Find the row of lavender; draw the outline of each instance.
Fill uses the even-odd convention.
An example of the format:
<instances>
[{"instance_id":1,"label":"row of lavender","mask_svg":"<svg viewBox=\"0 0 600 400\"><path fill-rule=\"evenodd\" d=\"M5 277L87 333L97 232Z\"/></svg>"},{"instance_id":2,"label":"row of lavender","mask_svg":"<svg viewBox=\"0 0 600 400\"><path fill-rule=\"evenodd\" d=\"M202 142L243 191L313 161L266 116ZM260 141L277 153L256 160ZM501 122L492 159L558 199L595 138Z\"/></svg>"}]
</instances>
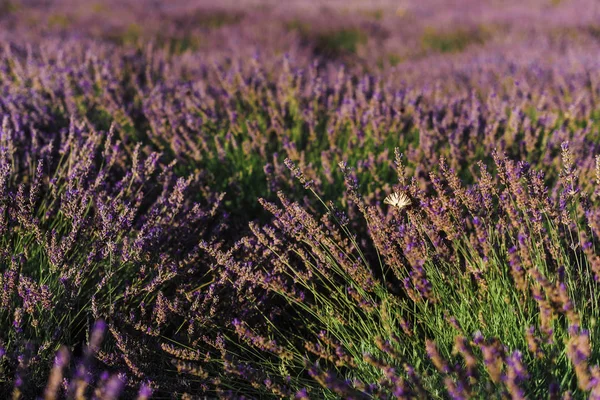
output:
<instances>
[{"instance_id":1,"label":"row of lavender","mask_svg":"<svg viewBox=\"0 0 600 400\"><path fill-rule=\"evenodd\" d=\"M592 345L598 336L600 257L598 110L600 71L590 53L598 48L587 23L573 26L556 18L551 25L579 31L566 47L542 34L518 46L475 46L455 55L434 55L376 69L360 62L361 50L345 44L357 40L350 32L313 46L292 37L288 55L276 55L277 44L262 42L262 54L248 54L248 50L189 49L179 53L159 42L101 40L69 31L45 38L18 38L19 25L2 33L11 40L0 52L0 241L0 394L17 398L66 396L80 398L219 396L223 397L370 398L569 397L600 396L598 352ZM384 206L383 199L394 191L407 201ZM326 42L329 53L314 52Z\"/></svg>"}]
</instances>

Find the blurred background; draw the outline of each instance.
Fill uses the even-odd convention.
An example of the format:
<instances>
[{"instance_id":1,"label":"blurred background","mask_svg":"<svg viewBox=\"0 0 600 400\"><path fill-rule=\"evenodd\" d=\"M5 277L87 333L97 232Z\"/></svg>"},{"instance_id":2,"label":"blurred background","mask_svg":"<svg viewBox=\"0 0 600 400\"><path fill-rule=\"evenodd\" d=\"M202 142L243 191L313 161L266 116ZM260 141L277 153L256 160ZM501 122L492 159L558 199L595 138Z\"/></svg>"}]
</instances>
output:
<instances>
[{"instance_id":1,"label":"blurred background","mask_svg":"<svg viewBox=\"0 0 600 400\"><path fill-rule=\"evenodd\" d=\"M60 0L0 0L0 37L4 43L30 43L42 40L48 41L91 40L114 46L137 48L149 45L163 49L176 58L191 53L202 54L206 62L260 55L266 56L286 54L297 61L303 59L309 62L316 56L325 61L342 62L349 66L369 69L403 67L421 69L424 61L430 74L439 68L434 65L442 53L445 65L449 62L468 64L499 58L517 63L548 61L555 62L557 56L578 63L596 63L598 44L600 40L600 6L597 0L363 0L224 0L214 1L192 0L108 0L104 1Z\"/></svg>"}]
</instances>

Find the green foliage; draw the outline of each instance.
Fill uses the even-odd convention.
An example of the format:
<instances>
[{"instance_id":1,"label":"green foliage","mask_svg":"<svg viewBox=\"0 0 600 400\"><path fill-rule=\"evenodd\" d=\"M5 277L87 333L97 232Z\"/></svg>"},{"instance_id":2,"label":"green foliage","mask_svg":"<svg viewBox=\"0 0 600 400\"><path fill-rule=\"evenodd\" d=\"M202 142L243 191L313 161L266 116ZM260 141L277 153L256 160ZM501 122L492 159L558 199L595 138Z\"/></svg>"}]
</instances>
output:
<instances>
[{"instance_id":1,"label":"green foliage","mask_svg":"<svg viewBox=\"0 0 600 400\"><path fill-rule=\"evenodd\" d=\"M136 23L131 23L123 30L107 34L107 39L112 42L122 46L134 46L138 44L143 33L143 27Z\"/></svg>"},{"instance_id":2,"label":"green foliage","mask_svg":"<svg viewBox=\"0 0 600 400\"><path fill-rule=\"evenodd\" d=\"M355 54L361 45L365 45L368 41L368 34L360 28L356 27L350 27L335 29L315 31L313 26L309 23L301 20L294 19L286 23L287 29L291 31L297 31L305 42L309 43L314 46L315 53L327 57L339 57L348 54Z\"/></svg>"},{"instance_id":3,"label":"green foliage","mask_svg":"<svg viewBox=\"0 0 600 400\"><path fill-rule=\"evenodd\" d=\"M203 11L197 13L191 18L193 23L198 25L204 28L211 29L219 28L219 27L236 24L240 22L244 17L244 13L240 12L216 11Z\"/></svg>"},{"instance_id":4,"label":"green foliage","mask_svg":"<svg viewBox=\"0 0 600 400\"><path fill-rule=\"evenodd\" d=\"M471 45L484 43L487 39L489 35L486 29L482 26L471 29L459 28L449 32L439 31L431 27L426 28L421 37L422 48L427 51L431 51L443 53L448 53L461 52Z\"/></svg>"},{"instance_id":5,"label":"green foliage","mask_svg":"<svg viewBox=\"0 0 600 400\"><path fill-rule=\"evenodd\" d=\"M316 46L315 48L317 53L329 56L334 56L346 53L356 53L359 46L367 43L368 37L365 32L358 28L347 28L335 31L319 34L316 39Z\"/></svg>"},{"instance_id":6,"label":"green foliage","mask_svg":"<svg viewBox=\"0 0 600 400\"><path fill-rule=\"evenodd\" d=\"M13 13L19 10L19 6L16 2L9 0L0 0L0 16L8 14Z\"/></svg>"},{"instance_id":7,"label":"green foliage","mask_svg":"<svg viewBox=\"0 0 600 400\"><path fill-rule=\"evenodd\" d=\"M68 16L61 14L53 14L48 17L48 26L52 28L59 28L63 29L68 28L71 22Z\"/></svg>"}]
</instances>

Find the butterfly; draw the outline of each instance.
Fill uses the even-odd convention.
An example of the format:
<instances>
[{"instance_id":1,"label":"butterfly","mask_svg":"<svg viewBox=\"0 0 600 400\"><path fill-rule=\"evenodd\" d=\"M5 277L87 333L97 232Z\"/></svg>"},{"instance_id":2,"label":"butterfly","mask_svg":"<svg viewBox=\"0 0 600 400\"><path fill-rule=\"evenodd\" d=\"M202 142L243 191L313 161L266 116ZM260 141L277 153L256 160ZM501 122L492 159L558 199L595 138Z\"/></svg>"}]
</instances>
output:
<instances>
[{"instance_id":1,"label":"butterfly","mask_svg":"<svg viewBox=\"0 0 600 400\"><path fill-rule=\"evenodd\" d=\"M386 197L384 200L384 204L387 204L397 208L401 210L411 204L411 200L410 199L406 194L402 193L394 192Z\"/></svg>"}]
</instances>

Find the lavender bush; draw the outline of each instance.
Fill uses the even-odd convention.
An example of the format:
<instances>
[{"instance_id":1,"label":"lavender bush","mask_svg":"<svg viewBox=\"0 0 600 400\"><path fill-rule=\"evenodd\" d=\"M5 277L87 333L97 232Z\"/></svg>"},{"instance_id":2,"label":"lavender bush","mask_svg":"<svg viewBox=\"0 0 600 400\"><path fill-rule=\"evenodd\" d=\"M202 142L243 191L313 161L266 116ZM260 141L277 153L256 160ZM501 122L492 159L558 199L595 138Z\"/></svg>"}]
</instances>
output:
<instances>
[{"instance_id":1,"label":"lavender bush","mask_svg":"<svg viewBox=\"0 0 600 400\"><path fill-rule=\"evenodd\" d=\"M58 345L81 346L91 320L102 318L107 321L115 349L98 354L107 364L115 367L129 365L135 372L131 382L142 377L144 365L134 365L132 352L143 358L144 349L131 348L126 345L138 331L144 347L148 346L146 336L158 336L161 330L160 314L172 292L187 289L191 275L205 276L212 271L198 257L197 241L218 231L218 224L214 222L220 199L219 195L207 197L205 206L186 198L186 191L194 189L194 177L176 178L171 166L160 166L160 155L155 153L143 158L139 144L129 156L123 149L113 130L104 135L94 131L88 133L84 124L72 122L70 130L57 134L52 142L44 144L19 132L6 117L2 129L2 237L4 242L2 286L3 365L4 376L12 376L15 369L27 367L34 387L39 370L45 371L49 354L55 353Z\"/></svg>"},{"instance_id":2,"label":"lavender bush","mask_svg":"<svg viewBox=\"0 0 600 400\"><path fill-rule=\"evenodd\" d=\"M595 226L591 205L597 195L580 191L569 148L565 142L559 196L552 200L543 186L543 175L498 153L494 154L497 177L492 177L482 163L478 181L467 190L443 161L440 174L429 177L437 192L432 198L406 177L400 158L396 158L400 179L396 189L405 196L405 202L391 201L391 211L365 206L352 179L348 179L348 193L365 218L379 258L377 268L369 264L347 227L347 217L331 206L320 220L279 194L283 209L265 201L263 205L276 216L272 226L253 227L254 245L261 249L255 274L233 270L274 297L283 298L288 307L269 321L282 321L278 327L266 328L262 334L239 320L233 322L240 339L263 354L263 360L250 371L242 362L234 371L274 394L299 398L324 397L364 398L423 397L455 398L501 396L516 398L584 394L596 395L597 353L592 346L596 323L597 258L591 238Z\"/></svg>"},{"instance_id":3,"label":"lavender bush","mask_svg":"<svg viewBox=\"0 0 600 400\"><path fill-rule=\"evenodd\" d=\"M211 5L202 1L0 1L0 348L0 394L7 398L273 398L600 398L598 336L600 146L597 99L600 93L598 4L592 0L479 2L404 1L350 2L248 0Z\"/></svg>"}]
</instances>

